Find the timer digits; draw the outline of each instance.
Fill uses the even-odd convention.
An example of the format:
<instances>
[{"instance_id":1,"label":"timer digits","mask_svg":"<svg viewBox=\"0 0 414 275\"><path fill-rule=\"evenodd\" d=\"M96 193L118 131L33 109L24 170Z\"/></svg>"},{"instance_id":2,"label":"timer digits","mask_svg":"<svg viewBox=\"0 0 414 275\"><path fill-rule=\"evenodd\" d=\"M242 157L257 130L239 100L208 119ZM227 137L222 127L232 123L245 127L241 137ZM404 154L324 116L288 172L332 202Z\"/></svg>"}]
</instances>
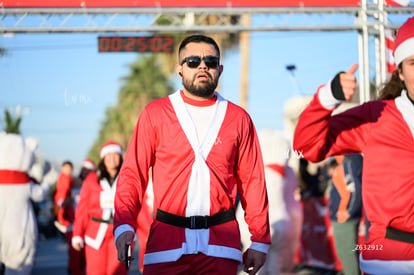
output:
<instances>
[{"instance_id":1,"label":"timer digits","mask_svg":"<svg viewBox=\"0 0 414 275\"><path fill-rule=\"evenodd\" d=\"M102 36L98 38L98 51L102 52L159 52L172 53L174 45L174 38L170 36L153 36L149 37L143 36L136 37L118 36Z\"/></svg>"}]
</instances>

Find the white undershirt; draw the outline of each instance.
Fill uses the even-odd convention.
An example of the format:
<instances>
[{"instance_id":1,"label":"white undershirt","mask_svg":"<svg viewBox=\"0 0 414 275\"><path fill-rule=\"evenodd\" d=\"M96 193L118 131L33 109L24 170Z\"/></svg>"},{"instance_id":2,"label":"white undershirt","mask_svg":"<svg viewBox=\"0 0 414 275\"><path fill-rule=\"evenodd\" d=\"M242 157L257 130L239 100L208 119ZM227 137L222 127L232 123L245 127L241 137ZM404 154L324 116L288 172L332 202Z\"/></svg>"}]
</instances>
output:
<instances>
[{"instance_id":1,"label":"white undershirt","mask_svg":"<svg viewBox=\"0 0 414 275\"><path fill-rule=\"evenodd\" d=\"M215 105L216 104L214 104L210 106L196 106L186 103L185 105L188 111L196 129L198 140L200 144L202 144L204 140L207 133L208 128L210 125L214 115Z\"/></svg>"}]
</instances>

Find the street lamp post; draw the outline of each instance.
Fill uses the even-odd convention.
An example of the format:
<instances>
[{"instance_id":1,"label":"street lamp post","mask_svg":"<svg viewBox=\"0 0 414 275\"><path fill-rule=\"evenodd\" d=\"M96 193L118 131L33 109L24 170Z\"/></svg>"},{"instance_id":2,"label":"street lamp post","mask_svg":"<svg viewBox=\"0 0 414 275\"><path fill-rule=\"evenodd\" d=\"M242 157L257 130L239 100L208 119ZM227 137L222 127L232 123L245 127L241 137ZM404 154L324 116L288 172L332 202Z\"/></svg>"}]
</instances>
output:
<instances>
[{"instance_id":1,"label":"street lamp post","mask_svg":"<svg viewBox=\"0 0 414 275\"><path fill-rule=\"evenodd\" d=\"M293 64L288 64L290 65L286 65L286 70L290 73L294 87L294 92L296 95L301 94L301 89L300 91L299 83L297 79L295 74L296 66Z\"/></svg>"}]
</instances>

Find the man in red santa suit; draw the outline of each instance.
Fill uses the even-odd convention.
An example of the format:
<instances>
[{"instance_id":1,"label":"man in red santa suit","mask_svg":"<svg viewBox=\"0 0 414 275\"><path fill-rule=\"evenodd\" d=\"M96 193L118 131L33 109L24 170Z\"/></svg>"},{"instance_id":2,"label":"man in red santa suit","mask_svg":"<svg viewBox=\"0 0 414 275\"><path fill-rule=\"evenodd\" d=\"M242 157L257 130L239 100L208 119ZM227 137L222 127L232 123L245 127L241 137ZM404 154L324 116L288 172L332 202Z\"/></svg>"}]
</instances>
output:
<instances>
[{"instance_id":1,"label":"man in red santa suit","mask_svg":"<svg viewBox=\"0 0 414 275\"><path fill-rule=\"evenodd\" d=\"M358 67L355 63L346 73L338 73L328 85L321 86L311 102L301 115L294 135L294 149L310 161L316 162L331 156L357 152L363 154L362 191L363 204L370 224L368 240L362 245L355 244L355 249L360 251L360 268L366 274L413 274L414 266L414 138L414 17L410 17L398 30L393 53L398 69L394 71L390 80L381 91L379 100L371 101L333 116L331 115L335 108L344 100L350 100L355 91L356 85L355 73Z\"/></svg>"},{"instance_id":2,"label":"man in red santa suit","mask_svg":"<svg viewBox=\"0 0 414 275\"><path fill-rule=\"evenodd\" d=\"M184 88L167 97L152 102L145 107L140 116L130 142L120 174L115 200L114 232L120 261L126 262L125 247L133 241L137 226L136 218L143 204L143 199L148 182L149 170L152 166L152 176L155 218L150 231L144 258L144 274L236 274L239 263L244 260L244 270L250 274L255 274L264 263L270 242L270 234L268 216L268 204L262 157L256 131L251 119L245 110L226 100L215 90L224 66L220 64L220 50L215 41L209 37L202 35L194 35L186 38L181 42L178 53L180 61L175 70L182 80ZM234 211L237 191L240 195L241 203L246 213L245 218L252 236L252 244L242 256L240 234Z\"/></svg>"},{"instance_id":3,"label":"man in red santa suit","mask_svg":"<svg viewBox=\"0 0 414 275\"><path fill-rule=\"evenodd\" d=\"M115 191L117 187L117 180L119 171L122 164L122 148L117 142L109 141L102 146L100 152L100 161L97 172L90 172L82 184L79 201L77 205L73 227L72 247L79 252L85 246L86 270L86 274L101 275L126 275L128 271L117 259L117 253L114 240L113 232L113 221L114 201Z\"/></svg>"}]
</instances>

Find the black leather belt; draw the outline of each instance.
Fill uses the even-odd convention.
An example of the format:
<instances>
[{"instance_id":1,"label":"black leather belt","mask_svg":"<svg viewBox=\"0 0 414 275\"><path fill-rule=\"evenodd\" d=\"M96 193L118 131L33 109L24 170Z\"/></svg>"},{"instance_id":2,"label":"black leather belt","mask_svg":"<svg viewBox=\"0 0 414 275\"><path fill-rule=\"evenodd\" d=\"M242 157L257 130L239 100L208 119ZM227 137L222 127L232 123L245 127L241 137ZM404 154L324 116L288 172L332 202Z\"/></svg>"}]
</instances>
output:
<instances>
[{"instance_id":1,"label":"black leather belt","mask_svg":"<svg viewBox=\"0 0 414 275\"><path fill-rule=\"evenodd\" d=\"M387 227L386 232L385 238L399 241L409 243L414 244L414 233L407 232L396 229L391 227Z\"/></svg>"},{"instance_id":2,"label":"black leather belt","mask_svg":"<svg viewBox=\"0 0 414 275\"><path fill-rule=\"evenodd\" d=\"M162 210L158 209L157 210L156 220L165 223L175 226L192 229L206 229L212 226L219 225L230 221L235 220L235 211L233 208L228 210L218 213L212 216L195 216L185 217L169 213Z\"/></svg>"},{"instance_id":3,"label":"black leather belt","mask_svg":"<svg viewBox=\"0 0 414 275\"><path fill-rule=\"evenodd\" d=\"M94 217L92 217L92 220L98 222L102 223L113 224L113 219L111 218L107 220L102 219Z\"/></svg>"}]
</instances>

